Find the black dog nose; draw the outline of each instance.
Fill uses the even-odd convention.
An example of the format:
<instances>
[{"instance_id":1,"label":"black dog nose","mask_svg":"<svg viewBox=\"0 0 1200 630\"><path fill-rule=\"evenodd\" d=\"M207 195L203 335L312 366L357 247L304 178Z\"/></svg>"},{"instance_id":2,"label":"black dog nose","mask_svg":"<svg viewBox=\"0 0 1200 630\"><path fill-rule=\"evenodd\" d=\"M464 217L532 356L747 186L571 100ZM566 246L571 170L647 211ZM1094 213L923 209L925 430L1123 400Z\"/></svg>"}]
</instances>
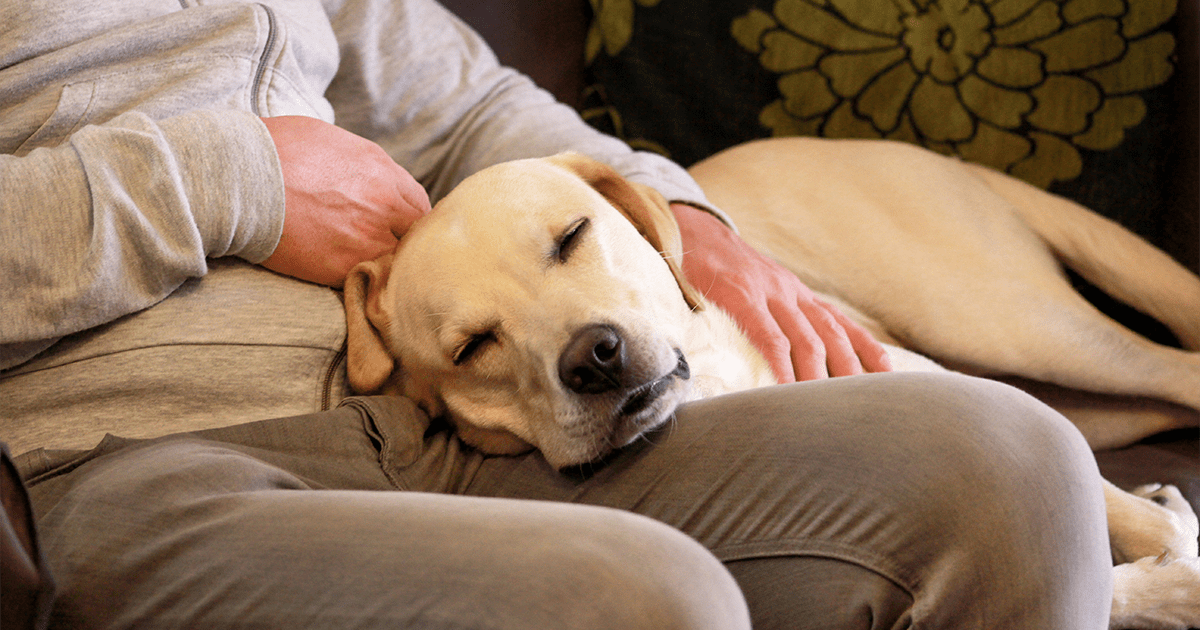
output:
<instances>
[{"instance_id":1,"label":"black dog nose","mask_svg":"<svg viewBox=\"0 0 1200 630\"><path fill-rule=\"evenodd\" d=\"M620 387L621 377L625 362L624 345L620 336L612 326L596 324L587 326L575 333L560 356L558 367L560 379L567 388L574 392L584 394L597 394L611 391Z\"/></svg>"}]
</instances>

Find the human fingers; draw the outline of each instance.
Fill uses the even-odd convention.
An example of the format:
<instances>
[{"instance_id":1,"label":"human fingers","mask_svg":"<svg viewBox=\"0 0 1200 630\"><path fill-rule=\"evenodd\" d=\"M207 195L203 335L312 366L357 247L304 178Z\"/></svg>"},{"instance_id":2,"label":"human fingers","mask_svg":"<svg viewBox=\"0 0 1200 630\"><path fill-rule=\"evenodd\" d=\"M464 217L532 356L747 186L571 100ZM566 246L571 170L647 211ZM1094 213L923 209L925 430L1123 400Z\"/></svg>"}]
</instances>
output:
<instances>
[{"instance_id":1,"label":"human fingers","mask_svg":"<svg viewBox=\"0 0 1200 630\"><path fill-rule=\"evenodd\" d=\"M825 350L825 365L827 376L848 376L864 373L864 368L854 346L842 321L835 315L836 309L812 295L802 295L797 302L797 307L816 332Z\"/></svg>"},{"instance_id":2,"label":"human fingers","mask_svg":"<svg viewBox=\"0 0 1200 630\"><path fill-rule=\"evenodd\" d=\"M431 211L431 203L424 187L404 168L392 162L395 191L395 196L403 202L394 205L390 220L390 231L395 238L400 239L415 222Z\"/></svg>"},{"instance_id":3,"label":"human fingers","mask_svg":"<svg viewBox=\"0 0 1200 630\"><path fill-rule=\"evenodd\" d=\"M890 358L882 344L867 330L851 319L835 306L817 298L817 302L824 305L832 315L841 325L858 358L862 368L869 372L889 372L893 370Z\"/></svg>"},{"instance_id":4,"label":"human fingers","mask_svg":"<svg viewBox=\"0 0 1200 630\"><path fill-rule=\"evenodd\" d=\"M815 331L804 321L794 321L776 316L766 301L761 301L755 309L747 308L741 313L734 315L753 346L757 348L766 360L779 383L784 383L821 378L824 362L824 349ZM810 356L810 361L795 361L796 356Z\"/></svg>"}]
</instances>

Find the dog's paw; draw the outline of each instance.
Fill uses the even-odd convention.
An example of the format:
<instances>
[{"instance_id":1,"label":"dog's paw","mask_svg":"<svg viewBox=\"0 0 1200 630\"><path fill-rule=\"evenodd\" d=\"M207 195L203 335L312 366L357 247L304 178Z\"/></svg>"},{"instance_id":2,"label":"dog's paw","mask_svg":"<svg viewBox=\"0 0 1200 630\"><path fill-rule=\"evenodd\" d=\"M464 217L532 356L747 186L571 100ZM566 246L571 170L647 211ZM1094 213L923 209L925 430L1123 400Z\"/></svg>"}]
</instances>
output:
<instances>
[{"instance_id":1,"label":"dog's paw","mask_svg":"<svg viewBox=\"0 0 1200 630\"><path fill-rule=\"evenodd\" d=\"M1131 491L1121 507L1114 511L1110 511L1110 532L1114 558L1118 564L1148 557L1157 557L1166 552L1170 558L1195 558L1200 550L1197 538L1200 533L1200 523L1195 512L1187 500L1175 486L1158 484L1152 484L1139 487Z\"/></svg>"},{"instance_id":2,"label":"dog's paw","mask_svg":"<svg viewBox=\"0 0 1200 630\"><path fill-rule=\"evenodd\" d=\"M1177 526L1178 532L1175 540L1167 545L1167 549L1174 557L1181 558L1197 556L1200 551L1200 520L1193 508L1177 487L1172 485L1150 484L1133 489L1131 493L1135 495L1149 500L1178 516Z\"/></svg>"},{"instance_id":3,"label":"dog's paw","mask_svg":"<svg viewBox=\"0 0 1200 630\"><path fill-rule=\"evenodd\" d=\"M1165 554L1158 558L1144 558L1135 562L1114 567L1114 591L1110 630L1183 630L1200 627L1200 557L1168 560Z\"/></svg>"},{"instance_id":4,"label":"dog's paw","mask_svg":"<svg viewBox=\"0 0 1200 630\"><path fill-rule=\"evenodd\" d=\"M1197 525L1197 515L1188 501L1174 485L1154 484L1142 485L1132 490L1131 494L1150 500L1167 509L1181 514L1192 523L1193 530L1200 536L1200 525Z\"/></svg>"}]
</instances>

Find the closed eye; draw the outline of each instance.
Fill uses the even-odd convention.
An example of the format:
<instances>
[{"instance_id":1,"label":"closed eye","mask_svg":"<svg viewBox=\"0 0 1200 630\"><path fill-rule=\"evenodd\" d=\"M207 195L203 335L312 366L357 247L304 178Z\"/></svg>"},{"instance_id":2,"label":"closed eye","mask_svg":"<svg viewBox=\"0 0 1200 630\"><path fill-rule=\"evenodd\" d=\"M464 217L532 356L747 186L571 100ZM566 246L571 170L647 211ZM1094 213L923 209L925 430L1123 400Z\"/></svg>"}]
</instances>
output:
<instances>
[{"instance_id":1,"label":"closed eye","mask_svg":"<svg viewBox=\"0 0 1200 630\"><path fill-rule=\"evenodd\" d=\"M456 351L453 356L453 365L459 366L465 363L480 352L487 344L495 342L498 339L493 331L471 335Z\"/></svg>"},{"instance_id":2,"label":"closed eye","mask_svg":"<svg viewBox=\"0 0 1200 630\"><path fill-rule=\"evenodd\" d=\"M586 217L577 220L568 227L559 238L556 248L555 257L559 263L566 263L573 250L578 246L582 236L589 226L590 220Z\"/></svg>"}]
</instances>

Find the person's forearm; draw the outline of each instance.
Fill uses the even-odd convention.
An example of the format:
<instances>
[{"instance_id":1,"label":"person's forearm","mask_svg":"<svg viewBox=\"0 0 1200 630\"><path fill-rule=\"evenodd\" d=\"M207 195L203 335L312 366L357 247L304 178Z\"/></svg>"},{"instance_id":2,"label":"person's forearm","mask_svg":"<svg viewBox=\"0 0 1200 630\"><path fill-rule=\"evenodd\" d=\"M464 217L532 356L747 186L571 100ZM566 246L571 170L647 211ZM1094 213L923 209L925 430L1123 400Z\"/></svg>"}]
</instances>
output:
<instances>
[{"instance_id":1,"label":"person's forearm","mask_svg":"<svg viewBox=\"0 0 1200 630\"><path fill-rule=\"evenodd\" d=\"M98 325L157 303L188 278L205 274L207 256L238 255L257 263L272 253L282 225L283 195L278 163L263 124L249 114L197 112L157 122L137 114L125 114L104 125L84 127L58 148L37 150L24 157L0 156L0 234L5 235L0 260L0 369L21 362L38 343Z\"/></svg>"}]
</instances>

